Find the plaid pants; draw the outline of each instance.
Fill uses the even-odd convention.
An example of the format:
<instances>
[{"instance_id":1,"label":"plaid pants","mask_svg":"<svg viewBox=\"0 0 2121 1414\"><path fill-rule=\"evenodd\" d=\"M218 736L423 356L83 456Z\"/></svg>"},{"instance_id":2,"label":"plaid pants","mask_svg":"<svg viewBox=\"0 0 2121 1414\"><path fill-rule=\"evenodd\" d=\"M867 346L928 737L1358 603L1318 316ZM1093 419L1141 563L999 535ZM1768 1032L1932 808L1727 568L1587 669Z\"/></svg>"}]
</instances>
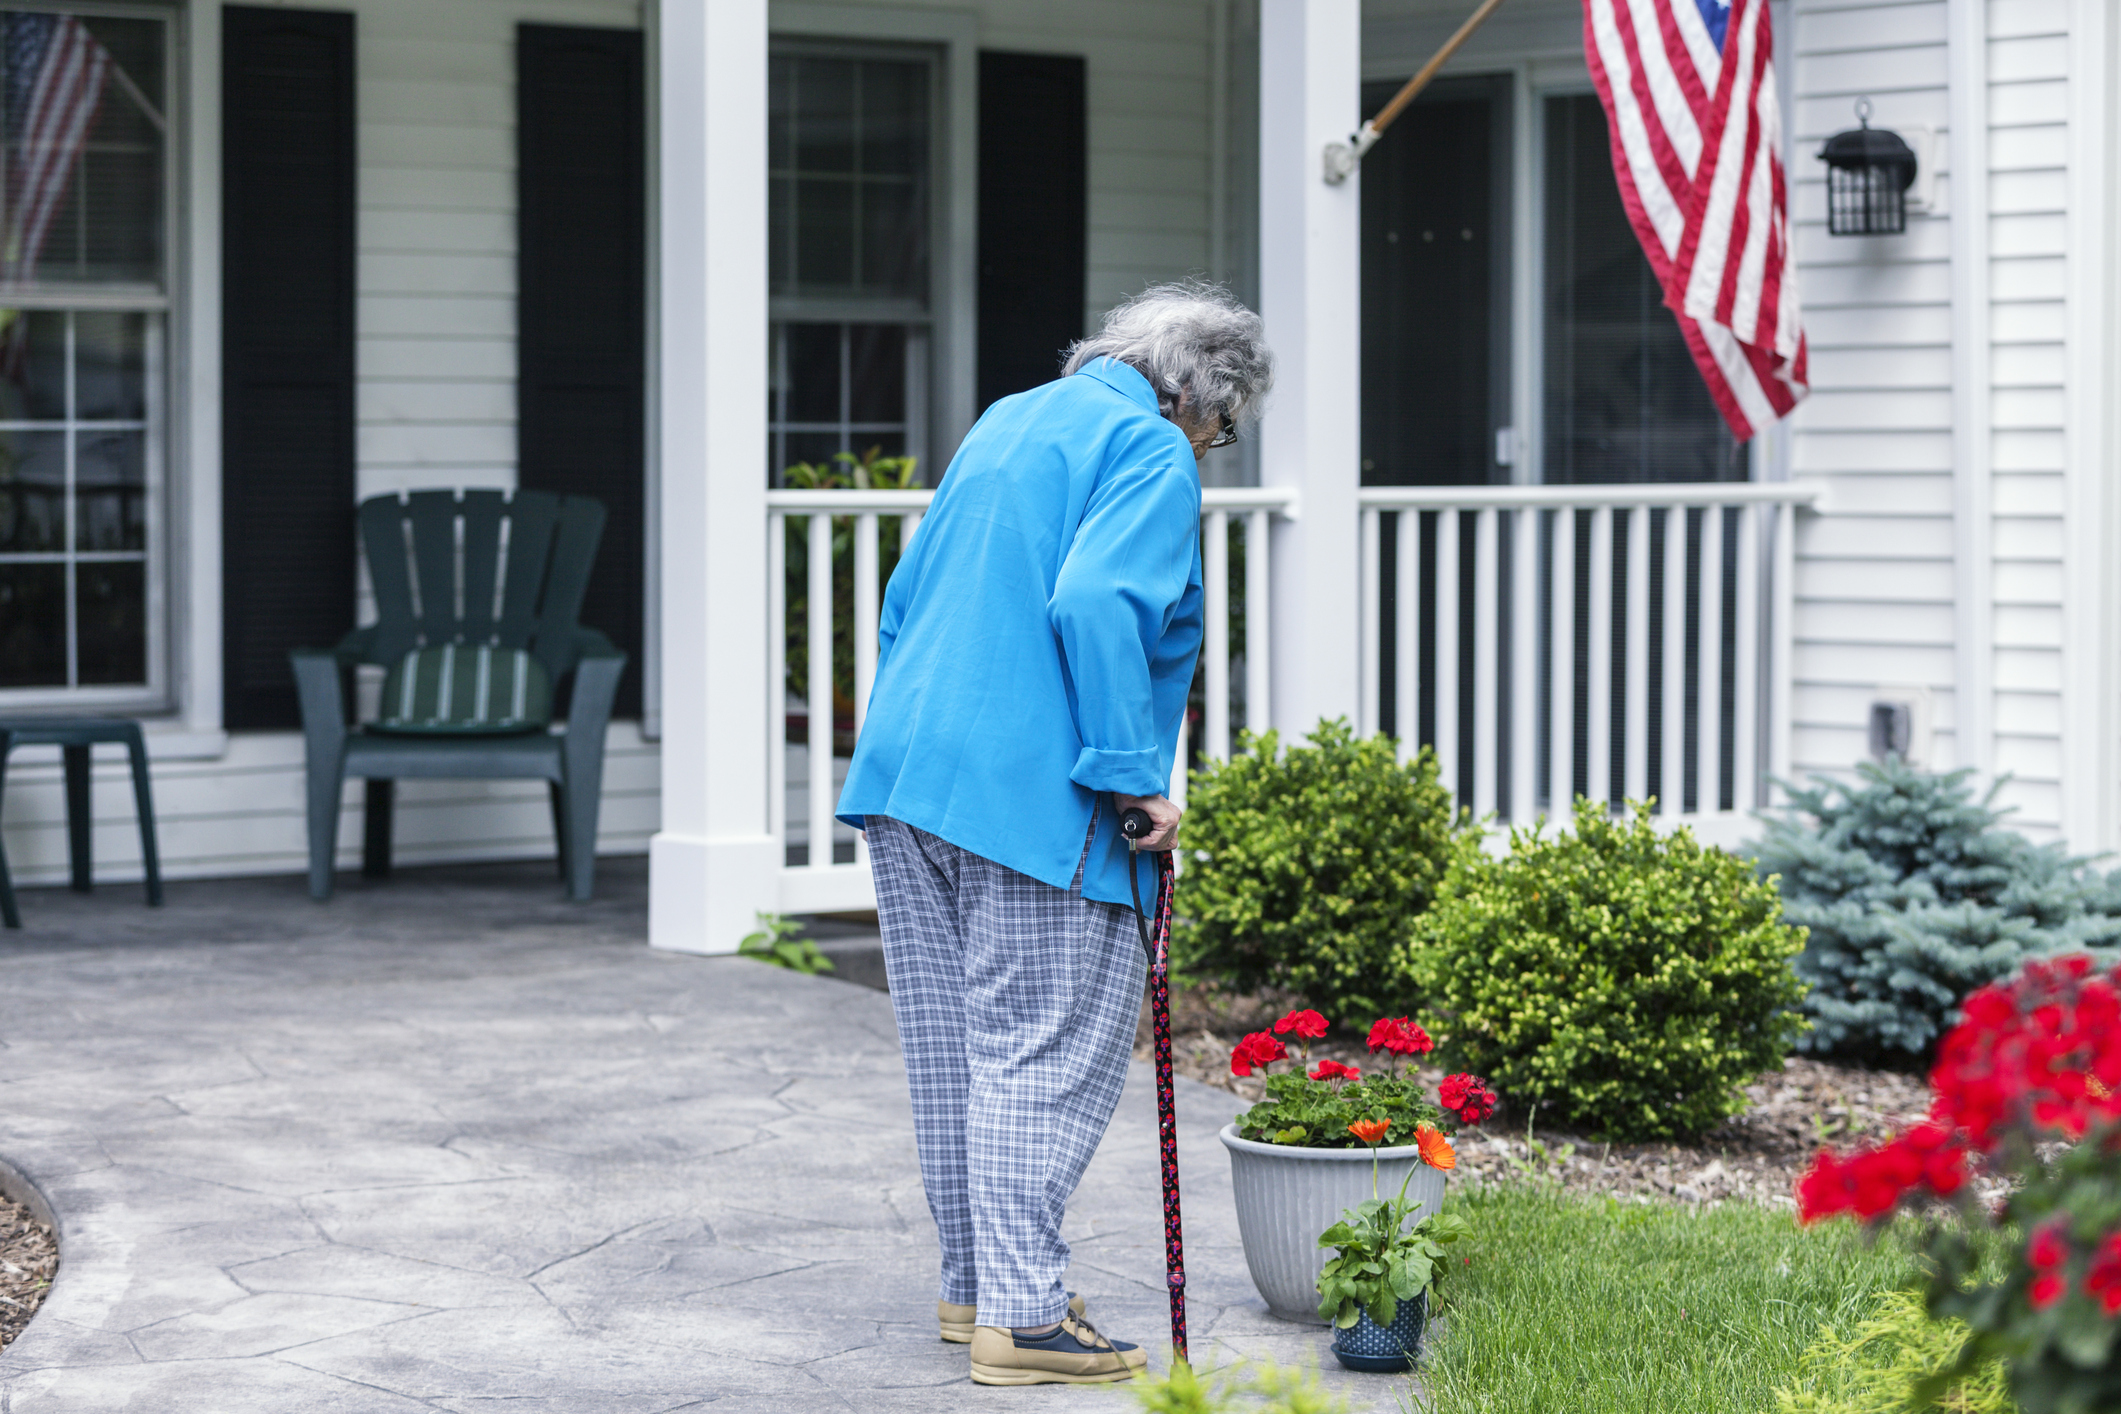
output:
<instances>
[{"instance_id":1,"label":"plaid pants","mask_svg":"<svg viewBox=\"0 0 2121 1414\"><path fill-rule=\"evenodd\" d=\"M922 1175L942 1254L940 1300L977 1306L980 1325L1020 1328L1051 1323L1066 1311L1064 1275L1071 1250L1060 1233L1066 1205L1109 1122L1122 1090L1143 991L1145 963L1129 910L1082 898L1080 866L1069 890L1054 888L897 820L870 815L866 829L890 988L908 1074Z\"/></svg>"}]
</instances>

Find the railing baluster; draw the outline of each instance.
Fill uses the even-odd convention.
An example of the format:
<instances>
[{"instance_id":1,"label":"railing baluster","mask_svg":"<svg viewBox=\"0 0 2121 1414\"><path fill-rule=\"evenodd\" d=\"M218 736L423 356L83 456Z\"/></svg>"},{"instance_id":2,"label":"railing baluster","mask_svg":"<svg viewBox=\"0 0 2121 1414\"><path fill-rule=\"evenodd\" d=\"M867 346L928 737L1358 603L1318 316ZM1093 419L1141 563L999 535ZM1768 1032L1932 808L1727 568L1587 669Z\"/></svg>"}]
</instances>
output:
<instances>
[{"instance_id":1,"label":"railing baluster","mask_svg":"<svg viewBox=\"0 0 2121 1414\"><path fill-rule=\"evenodd\" d=\"M855 662L854 726L858 740L866 715L867 704L873 687L878 658L879 586L879 514L867 511L855 517L853 616L853 647ZM858 865L867 863L866 835L858 831L855 836L855 858Z\"/></svg>"},{"instance_id":2,"label":"railing baluster","mask_svg":"<svg viewBox=\"0 0 2121 1414\"><path fill-rule=\"evenodd\" d=\"M1721 811L1721 754L1722 692L1721 685L1723 508L1714 504L1703 509L1699 577L1698 692L1696 718L1698 726L1697 755L1698 788L1697 809L1703 815Z\"/></svg>"},{"instance_id":3,"label":"railing baluster","mask_svg":"<svg viewBox=\"0 0 2121 1414\"><path fill-rule=\"evenodd\" d=\"M1550 752L1549 818L1564 826L1574 819L1574 743L1575 531L1577 516L1575 507L1564 506L1557 509L1552 523L1550 599L1550 695L1548 703Z\"/></svg>"},{"instance_id":4,"label":"railing baluster","mask_svg":"<svg viewBox=\"0 0 2121 1414\"><path fill-rule=\"evenodd\" d=\"M1613 507L1600 504L1593 512L1590 535L1588 579L1588 698L1586 718L1587 795L1608 811L1611 799L1612 685Z\"/></svg>"},{"instance_id":5,"label":"railing baluster","mask_svg":"<svg viewBox=\"0 0 2121 1414\"><path fill-rule=\"evenodd\" d=\"M1626 510L1628 555L1626 610L1623 797L1639 802L1648 796L1649 717L1649 590L1651 509L1645 505Z\"/></svg>"},{"instance_id":6,"label":"railing baluster","mask_svg":"<svg viewBox=\"0 0 2121 1414\"><path fill-rule=\"evenodd\" d=\"M1785 503L1773 508L1773 618L1770 628L1771 655L1768 667L1771 688L1769 774L1776 782L1791 778L1793 745L1791 655L1793 639L1795 506ZM1765 793L1765 804L1780 800L1780 791L1771 783Z\"/></svg>"},{"instance_id":7,"label":"railing baluster","mask_svg":"<svg viewBox=\"0 0 2121 1414\"><path fill-rule=\"evenodd\" d=\"M1265 732L1270 724L1270 612L1268 582L1269 566L1269 510L1257 509L1248 512L1246 534L1246 730L1256 734Z\"/></svg>"},{"instance_id":8,"label":"railing baluster","mask_svg":"<svg viewBox=\"0 0 2121 1414\"><path fill-rule=\"evenodd\" d=\"M1440 782L1464 806L1472 783L1459 780L1459 653L1460 635L1459 511L1445 508L1437 519L1435 561L1434 741L1440 767Z\"/></svg>"},{"instance_id":9,"label":"railing baluster","mask_svg":"<svg viewBox=\"0 0 2121 1414\"><path fill-rule=\"evenodd\" d=\"M1420 750L1419 718L1420 714L1419 636L1421 603L1420 550L1421 512L1404 510L1396 512L1395 708L1393 725L1401 762L1412 759Z\"/></svg>"},{"instance_id":10,"label":"railing baluster","mask_svg":"<svg viewBox=\"0 0 2121 1414\"><path fill-rule=\"evenodd\" d=\"M1537 556L1539 512L1531 507L1513 510L1514 547L1512 561L1511 639L1510 770L1511 790L1509 817L1513 824L1528 825L1535 815L1537 752Z\"/></svg>"},{"instance_id":11,"label":"railing baluster","mask_svg":"<svg viewBox=\"0 0 2121 1414\"><path fill-rule=\"evenodd\" d=\"M1497 810L1498 802L1497 737L1499 702L1499 596L1498 511L1486 507L1476 512L1475 528L1474 661L1474 765L1473 802L1475 813L1483 818Z\"/></svg>"},{"instance_id":12,"label":"railing baluster","mask_svg":"<svg viewBox=\"0 0 2121 1414\"><path fill-rule=\"evenodd\" d=\"M808 680L807 685L809 796L809 865L815 869L833 864L832 809L834 803L832 667L832 516L816 512L808 518Z\"/></svg>"},{"instance_id":13,"label":"railing baluster","mask_svg":"<svg viewBox=\"0 0 2121 1414\"><path fill-rule=\"evenodd\" d=\"M786 594L786 513L769 509L767 521L768 637L768 682L770 737L768 784L769 834L782 846L776 865L785 865L787 836L787 720L786 653L788 632Z\"/></svg>"},{"instance_id":14,"label":"railing baluster","mask_svg":"<svg viewBox=\"0 0 2121 1414\"><path fill-rule=\"evenodd\" d=\"M855 681L854 720L857 736L862 728L877 666L879 607L879 517L876 512L858 514L855 521L853 627Z\"/></svg>"},{"instance_id":15,"label":"railing baluster","mask_svg":"<svg viewBox=\"0 0 2121 1414\"><path fill-rule=\"evenodd\" d=\"M1665 509L1665 559L1663 610L1662 748L1660 753L1659 814L1675 818L1684 813L1686 689L1685 666L1687 647L1686 631L1687 507L1676 505Z\"/></svg>"},{"instance_id":16,"label":"railing baluster","mask_svg":"<svg viewBox=\"0 0 2121 1414\"><path fill-rule=\"evenodd\" d=\"M1205 516L1203 569L1204 587L1205 728L1204 753L1209 759L1228 760L1230 755L1230 692L1228 619L1229 615L1228 512L1210 511Z\"/></svg>"},{"instance_id":17,"label":"railing baluster","mask_svg":"<svg viewBox=\"0 0 2121 1414\"><path fill-rule=\"evenodd\" d=\"M1758 556L1759 520L1754 507L1746 506L1737 509L1736 633L1734 642L1733 725L1734 738L1733 807L1743 812L1763 804L1759 797L1757 763L1759 611Z\"/></svg>"},{"instance_id":18,"label":"railing baluster","mask_svg":"<svg viewBox=\"0 0 2121 1414\"><path fill-rule=\"evenodd\" d=\"M1380 679L1382 606L1381 589L1380 513L1372 507L1360 511L1359 587L1355 618L1360 648L1360 692L1357 729L1358 736L1366 738L1380 730L1382 685Z\"/></svg>"}]
</instances>

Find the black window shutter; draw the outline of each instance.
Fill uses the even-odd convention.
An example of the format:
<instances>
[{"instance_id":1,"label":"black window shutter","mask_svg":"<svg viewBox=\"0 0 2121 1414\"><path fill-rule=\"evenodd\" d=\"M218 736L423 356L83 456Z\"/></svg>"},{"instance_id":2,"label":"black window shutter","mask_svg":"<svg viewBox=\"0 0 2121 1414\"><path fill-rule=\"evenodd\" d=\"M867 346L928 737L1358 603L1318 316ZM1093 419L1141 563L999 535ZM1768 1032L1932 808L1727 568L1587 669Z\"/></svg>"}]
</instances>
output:
<instances>
[{"instance_id":1,"label":"black window shutter","mask_svg":"<svg viewBox=\"0 0 2121 1414\"><path fill-rule=\"evenodd\" d=\"M301 646L328 646L353 626L356 571L354 508L355 241L354 16L348 13L231 6L223 10L223 442L224 722L233 729L286 729L300 724L287 650Z\"/></svg>"},{"instance_id":2,"label":"black window shutter","mask_svg":"<svg viewBox=\"0 0 2121 1414\"><path fill-rule=\"evenodd\" d=\"M633 657L615 703L616 716L638 718L641 708L645 527L645 157L642 35L637 31L524 24L517 28L519 484L526 489L597 496L609 517L580 615L582 623L602 631Z\"/></svg>"},{"instance_id":3,"label":"black window shutter","mask_svg":"<svg viewBox=\"0 0 2121 1414\"><path fill-rule=\"evenodd\" d=\"M1082 335L1087 261L1086 68L1081 56L980 52L977 397L982 410L998 398L1050 381L1058 375L1061 350Z\"/></svg>"}]
</instances>

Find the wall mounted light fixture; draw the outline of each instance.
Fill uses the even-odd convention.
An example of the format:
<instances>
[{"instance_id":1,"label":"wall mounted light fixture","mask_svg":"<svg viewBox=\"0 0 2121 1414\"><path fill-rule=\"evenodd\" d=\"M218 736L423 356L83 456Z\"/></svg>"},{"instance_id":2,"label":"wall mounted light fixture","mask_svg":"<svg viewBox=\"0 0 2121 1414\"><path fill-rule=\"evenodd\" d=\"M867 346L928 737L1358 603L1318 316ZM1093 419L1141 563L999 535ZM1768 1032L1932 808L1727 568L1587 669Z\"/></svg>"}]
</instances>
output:
<instances>
[{"instance_id":1,"label":"wall mounted light fixture","mask_svg":"<svg viewBox=\"0 0 2121 1414\"><path fill-rule=\"evenodd\" d=\"M1871 105L1867 97L1856 102L1859 129L1842 131L1829 138L1818 154L1828 165L1828 215L1831 236L1902 234L1906 228L1906 195L1916 176L1917 162L1913 149L1895 132L1868 127Z\"/></svg>"}]
</instances>

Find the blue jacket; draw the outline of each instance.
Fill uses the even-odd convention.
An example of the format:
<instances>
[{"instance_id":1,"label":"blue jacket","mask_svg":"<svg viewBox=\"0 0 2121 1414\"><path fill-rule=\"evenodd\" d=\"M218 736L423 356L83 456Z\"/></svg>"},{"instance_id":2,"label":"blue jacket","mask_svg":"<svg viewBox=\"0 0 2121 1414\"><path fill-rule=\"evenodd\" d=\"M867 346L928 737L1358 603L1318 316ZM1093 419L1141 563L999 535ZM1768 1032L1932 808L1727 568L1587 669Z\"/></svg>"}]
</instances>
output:
<instances>
[{"instance_id":1,"label":"blue jacket","mask_svg":"<svg viewBox=\"0 0 2121 1414\"><path fill-rule=\"evenodd\" d=\"M1128 854L1106 793L1165 794L1202 634L1198 475L1189 443L1178 427L1160 415L1148 380L1117 360L1099 359L1069 376L993 404L966 437L889 584L882 607L875 684L838 808L839 819L860 829L868 814L890 816L1058 888L1070 886L1095 810L1098 828L1085 866L1084 895L1109 903L1129 903ZM1153 875L1142 865L1143 904L1150 903Z\"/></svg>"}]
</instances>

